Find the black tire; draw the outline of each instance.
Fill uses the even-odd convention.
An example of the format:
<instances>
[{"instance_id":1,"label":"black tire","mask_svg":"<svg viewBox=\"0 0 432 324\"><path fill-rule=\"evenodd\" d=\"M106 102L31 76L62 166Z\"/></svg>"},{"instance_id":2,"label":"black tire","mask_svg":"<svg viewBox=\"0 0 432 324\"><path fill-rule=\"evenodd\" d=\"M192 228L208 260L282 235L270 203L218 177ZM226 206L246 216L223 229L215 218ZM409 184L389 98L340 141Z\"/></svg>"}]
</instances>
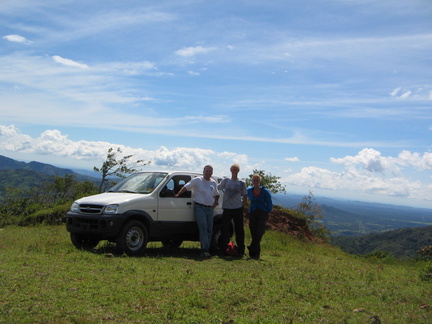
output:
<instances>
[{"instance_id":1,"label":"black tire","mask_svg":"<svg viewBox=\"0 0 432 324\"><path fill-rule=\"evenodd\" d=\"M166 239L168 240L163 240L161 241L164 247L167 248L179 248L183 242L182 240L178 240Z\"/></svg>"},{"instance_id":2,"label":"black tire","mask_svg":"<svg viewBox=\"0 0 432 324\"><path fill-rule=\"evenodd\" d=\"M100 240L92 237L91 236L87 236L83 234L77 233L70 233L70 237L73 244L77 249L91 250L97 246Z\"/></svg>"},{"instance_id":3,"label":"black tire","mask_svg":"<svg viewBox=\"0 0 432 324\"><path fill-rule=\"evenodd\" d=\"M126 223L119 234L116 239L117 246L125 253L130 256L134 256L141 255L144 251L148 242L148 232L146 227L141 221L133 220Z\"/></svg>"}]
</instances>

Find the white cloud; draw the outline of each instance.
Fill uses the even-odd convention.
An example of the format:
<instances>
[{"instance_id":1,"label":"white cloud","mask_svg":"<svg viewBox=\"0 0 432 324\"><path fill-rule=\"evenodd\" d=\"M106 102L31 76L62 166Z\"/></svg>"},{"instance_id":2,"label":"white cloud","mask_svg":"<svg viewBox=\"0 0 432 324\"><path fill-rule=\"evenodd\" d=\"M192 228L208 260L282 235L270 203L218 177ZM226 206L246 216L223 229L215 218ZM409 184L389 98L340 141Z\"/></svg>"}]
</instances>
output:
<instances>
[{"instance_id":1,"label":"white cloud","mask_svg":"<svg viewBox=\"0 0 432 324\"><path fill-rule=\"evenodd\" d=\"M181 169L201 172L203 165L212 164L215 170L215 174L229 176L229 166L233 163L240 163L242 171L242 177L246 177L255 168L262 169L262 165L250 165L247 155L228 151L218 152L208 149L181 147L169 149L165 145L153 150L147 150L140 148L135 148L113 143L98 141L73 141L58 130L46 130L36 138L23 134L14 125L6 126L0 125L0 151L24 153L47 158L39 161L53 164L57 157L61 157L72 165L77 164L73 161L85 161L92 166L99 165L104 161L109 148L120 148L125 155L133 155L133 160L140 160L151 161L150 167L146 165L145 169ZM298 172L287 170L289 174L281 178L281 182L294 186L331 191L349 193L363 193L376 196L400 197L428 201L432 201L431 191L432 185L424 183L420 180L413 181L395 172L401 166L411 166L423 170L432 170L432 153L426 153L422 154L403 151L396 157L383 157L379 151L365 148L355 156L347 156L343 158L332 158L331 161L344 166L344 171L338 172L312 166L304 167ZM286 160L295 160L298 158L286 158ZM391 175L386 175L387 171L391 171ZM265 168L269 172L274 172Z\"/></svg>"},{"instance_id":2,"label":"white cloud","mask_svg":"<svg viewBox=\"0 0 432 324\"><path fill-rule=\"evenodd\" d=\"M197 123L205 122L208 123L226 123L230 121L229 116L225 115L210 115L208 116L185 116L184 118L186 122Z\"/></svg>"},{"instance_id":3,"label":"white cloud","mask_svg":"<svg viewBox=\"0 0 432 324\"><path fill-rule=\"evenodd\" d=\"M32 43L32 42L28 40L24 37L19 35L13 34L14 35L9 35L3 36L3 38L11 42L21 43L24 44L28 45Z\"/></svg>"},{"instance_id":4,"label":"white cloud","mask_svg":"<svg viewBox=\"0 0 432 324\"><path fill-rule=\"evenodd\" d=\"M214 154L212 150L185 148L177 148L172 150L168 150L167 148L162 146L162 147L155 151L154 158L154 162L156 165L172 167L172 168L191 169L189 168L195 169L200 168L205 165L211 162L210 156Z\"/></svg>"},{"instance_id":5,"label":"white cloud","mask_svg":"<svg viewBox=\"0 0 432 324\"><path fill-rule=\"evenodd\" d=\"M211 47L207 47L207 48L201 46L198 46L194 47L186 47L176 51L176 53L178 56L187 57L191 57L200 54L204 54L211 51L215 49L216 48Z\"/></svg>"},{"instance_id":6,"label":"white cloud","mask_svg":"<svg viewBox=\"0 0 432 324\"><path fill-rule=\"evenodd\" d=\"M34 155L51 156L53 161L57 157L86 161L91 161L93 165L97 165L105 160L108 148L120 148L125 155L133 155L133 159L140 160L151 161L150 166L159 169L180 169L196 171L201 169L204 165L209 164L215 161L219 161L215 167L215 173L226 173L229 167L225 166L226 162L230 163L237 162L247 166L247 156L231 152L218 153L207 149L181 147L172 149L162 146L154 151L128 147L120 144L98 141L73 141L69 139L67 135L63 135L59 130L46 130L39 137L35 138L22 134L14 125L6 126L0 125L0 150L5 151L25 153L30 153Z\"/></svg>"},{"instance_id":7,"label":"white cloud","mask_svg":"<svg viewBox=\"0 0 432 324\"><path fill-rule=\"evenodd\" d=\"M105 142L96 142L82 141L74 142L57 130L46 130L38 138L33 138L27 135L22 134L14 125L6 126L0 125L0 149L9 151L45 155L50 155L64 157L81 160L98 159L98 158L103 159L106 155L107 150L112 144Z\"/></svg>"},{"instance_id":8,"label":"white cloud","mask_svg":"<svg viewBox=\"0 0 432 324\"><path fill-rule=\"evenodd\" d=\"M388 170L394 174L400 174L400 169L395 162L394 158L388 158L381 156L380 152L370 148L366 148L361 151L355 156L347 156L343 158L331 158L330 161L335 163L344 165L348 168L355 168L359 166L364 170L373 173L384 173Z\"/></svg>"},{"instance_id":9,"label":"white cloud","mask_svg":"<svg viewBox=\"0 0 432 324\"><path fill-rule=\"evenodd\" d=\"M290 184L325 190L332 190L344 192L356 192L374 195L405 197L417 199L432 200L432 197L426 192L430 189L428 185L423 184L419 181L411 181L402 177L397 177L387 178L375 176L357 169L347 169L342 172L336 172L325 169L314 167L306 167L296 174L290 175L284 179Z\"/></svg>"},{"instance_id":10,"label":"white cloud","mask_svg":"<svg viewBox=\"0 0 432 324\"><path fill-rule=\"evenodd\" d=\"M400 87L398 87L393 90L390 94L391 97L398 99L407 99L409 98L422 101L425 100L432 100L432 91L428 88L417 88L413 90L408 89L404 89Z\"/></svg>"},{"instance_id":11,"label":"white cloud","mask_svg":"<svg viewBox=\"0 0 432 324\"><path fill-rule=\"evenodd\" d=\"M400 87L396 88L389 94L393 97L396 97L399 92L401 89Z\"/></svg>"},{"instance_id":12,"label":"white cloud","mask_svg":"<svg viewBox=\"0 0 432 324\"><path fill-rule=\"evenodd\" d=\"M19 151L26 151L27 149L31 149L33 140L30 136L19 133L17 129L12 125L8 126L4 126L0 125L0 148L5 150L14 152Z\"/></svg>"},{"instance_id":13,"label":"white cloud","mask_svg":"<svg viewBox=\"0 0 432 324\"><path fill-rule=\"evenodd\" d=\"M402 99L405 99L409 97L412 93L412 91L408 90L407 91L400 95L401 100Z\"/></svg>"},{"instance_id":14,"label":"white cloud","mask_svg":"<svg viewBox=\"0 0 432 324\"><path fill-rule=\"evenodd\" d=\"M395 175L399 175L401 171L401 167L411 166L421 171L426 170L432 171L432 153L426 152L422 154L415 152L411 152L407 150L403 150L397 157L383 157L380 152L366 147L355 156L347 156L343 158L331 158L331 163L332 162L344 165L348 168L359 166L364 170L373 173L381 173L383 174L388 171Z\"/></svg>"},{"instance_id":15,"label":"white cloud","mask_svg":"<svg viewBox=\"0 0 432 324\"><path fill-rule=\"evenodd\" d=\"M414 167L419 170L428 170L432 171L432 153L428 152L424 152L422 156L421 154L416 152L412 153L410 151L404 150L398 155L398 159L397 160L399 164L404 165L410 165Z\"/></svg>"},{"instance_id":16,"label":"white cloud","mask_svg":"<svg viewBox=\"0 0 432 324\"><path fill-rule=\"evenodd\" d=\"M432 153L417 154L406 151L401 152L397 157L383 157L380 152L373 149L365 148L359 152L356 156L347 156L343 158L332 158L331 162L343 165L345 167L342 172L338 172L312 166L302 168L300 172L288 175L284 179L288 184L318 189L353 193L357 192L377 196L401 197L420 200L431 201L430 191L432 186L419 180L412 180L401 175L401 166L413 166L421 170L432 170Z\"/></svg>"},{"instance_id":17,"label":"white cloud","mask_svg":"<svg viewBox=\"0 0 432 324\"><path fill-rule=\"evenodd\" d=\"M255 166L250 165L248 157L246 154L242 154L231 152L224 151L220 153L216 153L216 160L219 162L214 166L220 175L230 176L229 170L231 165L235 163L239 164L241 172L240 177L246 177L250 173L251 173Z\"/></svg>"},{"instance_id":18,"label":"white cloud","mask_svg":"<svg viewBox=\"0 0 432 324\"><path fill-rule=\"evenodd\" d=\"M72 67L76 67L84 69L90 68L85 64L82 64L66 58L63 58L59 56L52 56L53 60L63 65Z\"/></svg>"},{"instance_id":19,"label":"white cloud","mask_svg":"<svg viewBox=\"0 0 432 324\"><path fill-rule=\"evenodd\" d=\"M148 71L159 71L157 67L153 62L145 61L139 62L110 62L103 64L96 65L92 67L95 71L99 72L110 73L116 72L127 75L138 75Z\"/></svg>"},{"instance_id":20,"label":"white cloud","mask_svg":"<svg viewBox=\"0 0 432 324\"><path fill-rule=\"evenodd\" d=\"M297 157L289 157L291 158L286 158L283 160L290 162L298 162L301 160Z\"/></svg>"}]
</instances>

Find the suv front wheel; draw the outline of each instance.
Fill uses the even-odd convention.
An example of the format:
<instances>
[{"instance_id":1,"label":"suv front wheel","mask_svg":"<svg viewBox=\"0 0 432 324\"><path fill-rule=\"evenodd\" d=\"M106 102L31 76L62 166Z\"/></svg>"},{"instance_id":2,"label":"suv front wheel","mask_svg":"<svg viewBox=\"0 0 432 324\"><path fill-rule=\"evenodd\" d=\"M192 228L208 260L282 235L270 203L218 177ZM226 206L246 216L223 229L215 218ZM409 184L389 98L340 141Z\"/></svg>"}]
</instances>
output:
<instances>
[{"instance_id":1,"label":"suv front wheel","mask_svg":"<svg viewBox=\"0 0 432 324\"><path fill-rule=\"evenodd\" d=\"M146 227L141 221L133 220L126 223L122 229L120 233L116 239L117 246L125 253L130 256L134 256L142 254L144 251L148 242L148 232Z\"/></svg>"}]
</instances>

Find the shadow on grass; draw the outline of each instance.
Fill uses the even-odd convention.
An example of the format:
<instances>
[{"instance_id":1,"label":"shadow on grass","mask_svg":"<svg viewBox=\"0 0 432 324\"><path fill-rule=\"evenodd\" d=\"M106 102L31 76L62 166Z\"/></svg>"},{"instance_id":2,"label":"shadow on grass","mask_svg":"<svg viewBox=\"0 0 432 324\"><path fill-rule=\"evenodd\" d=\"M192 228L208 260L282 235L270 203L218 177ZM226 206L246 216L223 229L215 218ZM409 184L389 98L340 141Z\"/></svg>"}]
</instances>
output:
<instances>
[{"instance_id":1,"label":"shadow on grass","mask_svg":"<svg viewBox=\"0 0 432 324\"><path fill-rule=\"evenodd\" d=\"M180 258L193 260L197 261L201 261L208 260L214 258L218 258L227 261L234 261L250 259L245 256L243 258L230 256L224 254L219 252L212 253L212 257L205 257L201 256L201 250L197 248L192 248L180 247L176 248L168 247L150 247L146 248L143 254L138 256L128 256L117 248L115 244L111 243L104 243L106 244L99 245L94 249L90 250L90 252L100 255L104 255L107 257L128 257L143 258L147 257L154 258Z\"/></svg>"}]
</instances>

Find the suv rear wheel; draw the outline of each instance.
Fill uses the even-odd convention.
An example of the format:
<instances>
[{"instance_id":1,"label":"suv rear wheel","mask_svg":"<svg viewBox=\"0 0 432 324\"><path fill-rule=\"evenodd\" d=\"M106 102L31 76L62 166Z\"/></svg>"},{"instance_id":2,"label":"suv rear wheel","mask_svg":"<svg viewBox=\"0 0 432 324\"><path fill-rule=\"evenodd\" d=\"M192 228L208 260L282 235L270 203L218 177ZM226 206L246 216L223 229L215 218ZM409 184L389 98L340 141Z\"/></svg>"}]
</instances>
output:
<instances>
[{"instance_id":1,"label":"suv rear wheel","mask_svg":"<svg viewBox=\"0 0 432 324\"><path fill-rule=\"evenodd\" d=\"M146 227L141 221L133 220L126 223L122 229L120 233L116 239L117 246L125 253L130 256L134 256L142 254L144 251L148 242L148 232Z\"/></svg>"}]
</instances>

